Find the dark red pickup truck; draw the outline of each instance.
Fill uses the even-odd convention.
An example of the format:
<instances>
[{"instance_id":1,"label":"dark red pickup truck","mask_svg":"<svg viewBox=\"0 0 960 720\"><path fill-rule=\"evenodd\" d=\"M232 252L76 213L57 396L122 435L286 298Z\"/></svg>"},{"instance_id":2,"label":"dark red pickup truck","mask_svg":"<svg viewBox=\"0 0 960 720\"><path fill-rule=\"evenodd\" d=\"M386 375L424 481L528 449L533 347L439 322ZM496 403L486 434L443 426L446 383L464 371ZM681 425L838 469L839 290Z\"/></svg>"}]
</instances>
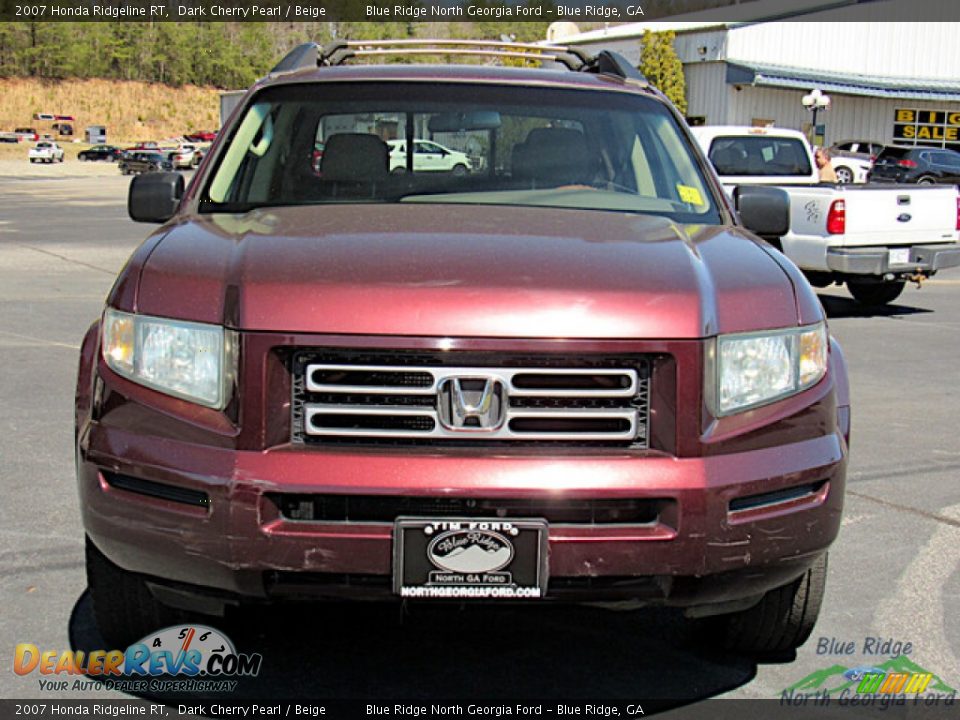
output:
<instances>
[{"instance_id":1,"label":"dark red pickup truck","mask_svg":"<svg viewBox=\"0 0 960 720\"><path fill-rule=\"evenodd\" d=\"M299 48L248 93L187 189L178 174L158 173L135 178L128 202L133 219L164 223L133 254L83 343L76 401L78 480L88 544L88 572L98 624L111 643L134 640L187 610L217 616L238 603L346 597L403 601L623 601L684 607L692 617L713 617L731 647L750 652L782 651L803 643L814 625L824 587L827 551L841 523L850 416L845 366L816 296L792 263L755 235L776 236L788 226L786 195L775 188L742 188L729 200L674 107L618 56L512 45L469 49L509 57L531 53L555 69L350 63L365 56L412 51L408 45L342 43ZM471 157L466 175L433 170L409 152L402 166L389 159L388 140L424 138ZM418 51L456 54L449 40Z\"/></svg>"}]
</instances>

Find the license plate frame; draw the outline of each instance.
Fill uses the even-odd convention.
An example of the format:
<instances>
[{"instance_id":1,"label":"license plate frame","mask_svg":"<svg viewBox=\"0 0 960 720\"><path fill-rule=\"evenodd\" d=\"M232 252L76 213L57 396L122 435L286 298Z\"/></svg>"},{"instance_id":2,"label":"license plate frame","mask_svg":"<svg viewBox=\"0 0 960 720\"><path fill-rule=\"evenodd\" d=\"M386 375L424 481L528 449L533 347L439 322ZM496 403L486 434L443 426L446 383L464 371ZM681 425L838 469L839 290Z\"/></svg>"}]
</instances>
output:
<instances>
[{"instance_id":1,"label":"license plate frame","mask_svg":"<svg viewBox=\"0 0 960 720\"><path fill-rule=\"evenodd\" d=\"M897 265L910 265L910 248L892 248L888 250L888 265L892 266Z\"/></svg>"},{"instance_id":2,"label":"license plate frame","mask_svg":"<svg viewBox=\"0 0 960 720\"><path fill-rule=\"evenodd\" d=\"M549 572L548 561L548 544L549 528L546 520L537 518L504 520L487 518L438 517L400 517L394 523L393 552L393 592L404 598L479 600L539 599L546 596Z\"/></svg>"}]
</instances>

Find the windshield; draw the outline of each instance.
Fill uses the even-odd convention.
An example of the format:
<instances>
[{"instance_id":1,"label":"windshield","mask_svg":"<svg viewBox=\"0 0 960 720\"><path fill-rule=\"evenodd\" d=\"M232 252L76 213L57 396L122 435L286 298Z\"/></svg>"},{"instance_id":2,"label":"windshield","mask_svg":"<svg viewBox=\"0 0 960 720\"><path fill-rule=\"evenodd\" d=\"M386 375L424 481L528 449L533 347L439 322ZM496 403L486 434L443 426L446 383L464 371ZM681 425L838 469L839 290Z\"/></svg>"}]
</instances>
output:
<instances>
[{"instance_id":1,"label":"windshield","mask_svg":"<svg viewBox=\"0 0 960 720\"><path fill-rule=\"evenodd\" d=\"M655 214L690 223L720 223L720 217L710 190L672 114L658 101L634 94L512 86L405 83L331 83L270 88L260 93L233 129L227 146L200 197L202 212L241 212L263 206L339 203L443 203L542 206Z\"/></svg>"},{"instance_id":2,"label":"windshield","mask_svg":"<svg viewBox=\"0 0 960 720\"><path fill-rule=\"evenodd\" d=\"M758 135L754 136L722 136L715 138L710 147L709 157L720 176L789 176L810 175L812 171L808 150L803 141L796 138Z\"/></svg>"}]
</instances>

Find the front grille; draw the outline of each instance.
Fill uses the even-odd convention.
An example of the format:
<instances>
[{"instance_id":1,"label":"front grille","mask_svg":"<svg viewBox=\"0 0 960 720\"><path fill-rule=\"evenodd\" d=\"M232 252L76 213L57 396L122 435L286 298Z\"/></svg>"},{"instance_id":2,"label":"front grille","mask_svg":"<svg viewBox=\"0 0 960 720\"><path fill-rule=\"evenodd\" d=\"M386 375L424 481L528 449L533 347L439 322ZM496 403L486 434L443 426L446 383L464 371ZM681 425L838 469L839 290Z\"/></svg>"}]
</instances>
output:
<instances>
[{"instance_id":1,"label":"front grille","mask_svg":"<svg viewBox=\"0 0 960 720\"><path fill-rule=\"evenodd\" d=\"M646 449L648 435L650 360L647 356L606 357L446 352L391 352L312 349L296 351L291 358L292 386L292 441L305 444L436 444L476 446L480 444L520 445L525 444L606 445Z\"/></svg>"},{"instance_id":2,"label":"front grille","mask_svg":"<svg viewBox=\"0 0 960 720\"><path fill-rule=\"evenodd\" d=\"M268 494L285 520L324 522L377 522L392 523L399 517L457 517L506 519L515 518L543 518L552 524L600 525L624 524L643 525L658 523L662 513L672 504L673 500L652 498L602 499L534 499L397 496L300 494Z\"/></svg>"}]
</instances>

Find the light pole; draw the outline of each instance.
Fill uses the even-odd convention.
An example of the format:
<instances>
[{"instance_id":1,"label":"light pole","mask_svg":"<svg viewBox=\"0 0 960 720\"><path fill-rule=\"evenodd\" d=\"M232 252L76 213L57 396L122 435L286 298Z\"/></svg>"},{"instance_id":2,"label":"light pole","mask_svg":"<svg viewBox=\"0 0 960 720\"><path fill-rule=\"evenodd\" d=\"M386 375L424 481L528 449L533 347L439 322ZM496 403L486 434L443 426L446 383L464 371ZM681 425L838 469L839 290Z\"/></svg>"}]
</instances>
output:
<instances>
[{"instance_id":1,"label":"light pole","mask_svg":"<svg viewBox=\"0 0 960 720\"><path fill-rule=\"evenodd\" d=\"M812 112L812 121L811 144L816 145L817 129L817 115L820 110L825 110L830 107L831 101L829 96L821 92L819 88L815 88L808 94L802 97L801 101L803 106ZM824 134L824 143L825 141L825 132Z\"/></svg>"}]
</instances>

